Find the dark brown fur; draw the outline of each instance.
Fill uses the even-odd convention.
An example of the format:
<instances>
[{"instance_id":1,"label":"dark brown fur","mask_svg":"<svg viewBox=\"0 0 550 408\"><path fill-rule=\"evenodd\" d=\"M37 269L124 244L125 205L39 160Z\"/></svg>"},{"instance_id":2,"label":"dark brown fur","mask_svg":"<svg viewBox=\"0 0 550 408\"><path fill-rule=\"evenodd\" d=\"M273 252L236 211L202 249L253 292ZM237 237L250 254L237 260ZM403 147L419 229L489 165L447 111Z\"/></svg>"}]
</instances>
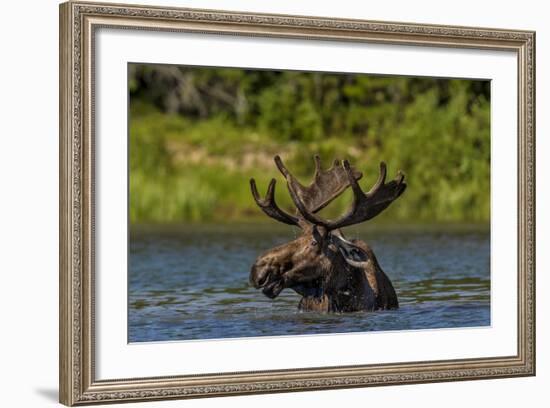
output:
<instances>
[{"instance_id":1,"label":"dark brown fur","mask_svg":"<svg viewBox=\"0 0 550 408\"><path fill-rule=\"evenodd\" d=\"M365 242L356 239L350 242L359 250L363 251L367 260L355 267L347 262L338 245L342 237L328 233L324 238L313 231L314 226L311 231L306 231L298 238L288 243L272 249L259 257L251 269L250 282L255 288L262 288L265 295L274 299L284 288L291 288L302 296L298 306L301 310L325 312L340 312L369 311L384 309L394 309L398 307L397 295L390 281L380 267L373 252Z\"/></svg>"},{"instance_id":2,"label":"dark brown fur","mask_svg":"<svg viewBox=\"0 0 550 408\"><path fill-rule=\"evenodd\" d=\"M316 169L314 180L307 188L303 186L291 175L277 155L275 159L277 166L286 179L289 191L298 211L298 215L291 215L279 209L274 199L275 180L271 181L265 198L260 198L254 180L250 180L252 193L259 207L269 216L283 223L299 226L303 233L294 240L274 248L259 256L251 269L249 280L254 287L260 289L270 298L276 298L284 288L291 288L303 297L298 305L301 310L328 312L343 312L370 311L382 309L394 309L398 307L397 295L390 280L382 270L372 249L363 241L346 239L339 228L359 223L374 217L390 205L405 189L404 177L400 172L395 180L385 183L386 171L385 163L381 163L379 180L367 194L363 193L357 182L363 175L344 161L342 167L337 162L328 170L322 171L319 157L315 157ZM342 218L332 221L323 220L315 214L351 186L354 193L353 207Z\"/></svg>"}]
</instances>

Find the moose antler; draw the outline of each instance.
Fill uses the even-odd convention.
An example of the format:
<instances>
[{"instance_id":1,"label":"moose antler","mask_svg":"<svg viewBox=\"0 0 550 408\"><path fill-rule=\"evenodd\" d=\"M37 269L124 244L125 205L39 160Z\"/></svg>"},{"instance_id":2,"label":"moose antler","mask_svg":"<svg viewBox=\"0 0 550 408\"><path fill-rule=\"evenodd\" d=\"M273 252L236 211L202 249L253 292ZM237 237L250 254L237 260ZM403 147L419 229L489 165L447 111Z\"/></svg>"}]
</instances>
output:
<instances>
[{"instance_id":1,"label":"moose antler","mask_svg":"<svg viewBox=\"0 0 550 408\"><path fill-rule=\"evenodd\" d=\"M304 205L308 212L316 213L326 206L341 194L350 184L350 180L347 172L340 164L338 160L335 160L332 167L327 170L322 170L320 158L318 155L314 155L315 167L315 174L312 183L306 187L299 183L296 178L292 175L284 165L280 157L277 155L274 160L279 170L283 175L287 181L288 187L293 190L300 200ZM351 174L354 181L358 180L362 177L362 173L350 167Z\"/></svg>"},{"instance_id":2,"label":"moose antler","mask_svg":"<svg viewBox=\"0 0 550 408\"><path fill-rule=\"evenodd\" d=\"M355 176L354 171L347 160L344 160L343 166L354 194L354 200L351 208L347 213L337 220L331 221L324 220L314 214L303 201L299 193L296 189L294 183L288 182L288 188L293 201L303 218L313 224L323 226L329 231L351 225L361 223L374 217L380 213L386 208L405 191L404 175L399 171L396 178L388 183L385 183L386 175L386 163L380 162L380 171L378 180L368 193L364 193L359 185Z\"/></svg>"},{"instance_id":3,"label":"moose antler","mask_svg":"<svg viewBox=\"0 0 550 408\"><path fill-rule=\"evenodd\" d=\"M322 171L319 155L314 156L316 170L313 182L306 187L299 183L283 164L281 158L277 155L274 160L278 168L285 178L290 195L299 213L298 217L291 215L280 209L275 202L274 196L276 180L272 179L268 187L265 198L260 198L254 178L250 180L251 190L255 201L265 214L272 218L289 225L298 225L303 228L309 224L323 226L328 231L363 222L376 216L386 208L403 193L406 187L403 174L399 171L395 180L385 183L386 175L386 166L384 162L380 162L380 172L378 180L368 193L364 194L357 181L362 177L362 173L353 168L346 159L342 167L336 159L330 169ZM355 195L351 209L339 219L333 221L321 219L316 213L335 199L350 185Z\"/></svg>"},{"instance_id":4,"label":"moose antler","mask_svg":"<svg viewBox=\"0 0 550 408\"><path fill-rule=\"evenodd\" d=\"M293 225L299 225L301 220L300 219L289 214L279 208L275 201L274 195L275 191L276 180L272 179L268 186L267 192L265 198L262 199L259 195L254 178L250 179L250 183L252 194L257 204L262 210L268 216L286 224Z\"/></svg>"}]
</instances>

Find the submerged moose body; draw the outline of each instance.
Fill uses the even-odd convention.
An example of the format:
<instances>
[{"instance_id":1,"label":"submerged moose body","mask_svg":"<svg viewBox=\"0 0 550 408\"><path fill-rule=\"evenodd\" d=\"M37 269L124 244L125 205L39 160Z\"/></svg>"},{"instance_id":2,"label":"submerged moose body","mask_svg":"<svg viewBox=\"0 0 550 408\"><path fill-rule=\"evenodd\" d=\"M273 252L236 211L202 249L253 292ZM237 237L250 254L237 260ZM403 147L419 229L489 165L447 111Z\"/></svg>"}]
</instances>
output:
<instances>
[{"instance_id":1,"label":"submerged moose body","mask_svg":"<svg viewBox=\"0 0 550 408\"><path fill-rule=\"evenodd\" d=\"M357 182L363 175L346 161L341 162L335 161L330 169L322 170L319 156L315 156L315 174L313 182L307 187L300 184L284 165L277 155L274 162L287 181L288 190L297 210L296 215L291 215L278 207L274 198L276 180L272 178L264 198L260 197L254 179L250 180L253 197L258 205L266 215L283 223L300 227L303 232L297 239L274 248L259 256L250 271L250 283L270 298L276 298L284 288L291 288L303 297L298 305L301 310L328 312L372 311L382 309L394 309L398 307L398 299L391 282L378 263L373 251L364 241L344 238L341 228L366 221L378 215L403 193L407 187L400 171L395 179L386 183L386 165L381 162L379 178L369 192L364 193ZM353 190L354 199L350 210L337 220L324 220L316 214L349 187Z\"/></svg>"}]
</instances>

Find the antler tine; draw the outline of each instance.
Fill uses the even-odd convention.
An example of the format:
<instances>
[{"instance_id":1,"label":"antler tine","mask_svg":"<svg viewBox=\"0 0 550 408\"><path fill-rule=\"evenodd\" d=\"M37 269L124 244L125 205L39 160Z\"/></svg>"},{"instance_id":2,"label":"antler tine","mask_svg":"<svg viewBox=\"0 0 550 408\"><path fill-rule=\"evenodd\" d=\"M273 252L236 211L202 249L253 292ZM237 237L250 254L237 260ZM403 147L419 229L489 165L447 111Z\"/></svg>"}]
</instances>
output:
<instances>
[{"instance_id":1,"label":"antler tine","mask_svg":"<svg viewBox=\"0 0 550 408\"><path fill-rule=\"evenodd\" d=\"M344 160L343 165L345 170L354 194L353 204L349 211L339 219L332 221L326 221L309 211L292 186L289 183L289 191L293 201L303 218L314 224L322 226L328 230L332 230L363 222L376 216L392 203L396 199L402 194L406 187L403 174L399 171L396 179L386 184L385 182L387 169L384 162L380 162L380 173L377 181L368 193L364 193L359 185L352 168L347 160Z\"/></svg>"},{"instance_id":2,"label":"antler tine","mask_svg":"<svg viewBox=\"0 0 550 408\"><path fill-rule=\"evenodd\" d=\"M265 198L261 198L258 192L255 180L252 178L250 181L251 191L255 201L265 214L278 221L291 225L300 225L300 221L298 218L291 215L280 209L276 203L274 198L276 181L275 178L271 180L268 187Z\"/></svg>"},{"instance_id":3,"label":"antler tine","mask_svg":"<svg viewBox=\"0 0 550 408\"><path fill-rule=\"evenodd\" d=\"M316 154L315 156L314 154L315 169L315 173L314 178L316 179L320 176L322 169L321 165L321 161L320 156Z\"/></svg>"},{"instance_id":4,"label":"antler tine","mask_svg":"<svg viewBox=\"0 0 550 408\"><path fill-rule=\"evenodd\" d=\"M379 174L378 178L376 182L371 189L367 194L373 194L384 185L386 178L387 172L387 168L386 163L382 161L379 166ZM347 168L345 163L344 166L347 172L349 178L349 169L348 171L349 163Z\"/></svg>"},{"instance_id":5,"label":"antler tine","mask_svg":"<svg viewBox=\"0 0 550 408\"><path fill-rule=\"evenodd\" d=\"M287 176L292 176L286 167L283 163L282 160L279 155L276 155L274 158L275 163L280 172L284 175L286 179Z\"/></svg>"}]
</instances>

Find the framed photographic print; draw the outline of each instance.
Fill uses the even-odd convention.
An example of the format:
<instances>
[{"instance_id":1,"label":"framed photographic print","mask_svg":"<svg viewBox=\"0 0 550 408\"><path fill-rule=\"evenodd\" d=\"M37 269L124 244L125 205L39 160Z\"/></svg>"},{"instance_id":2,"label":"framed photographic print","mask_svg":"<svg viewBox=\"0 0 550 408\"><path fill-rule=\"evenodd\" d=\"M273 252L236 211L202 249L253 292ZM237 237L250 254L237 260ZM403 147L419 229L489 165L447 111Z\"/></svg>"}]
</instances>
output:
<instances>
[{"instance_id":1,"label":"framed photographic print","mask_svg":"<svg viewBox=\"0 0 550 408\"><path fill-rule=\"evenodd\" d=\"M534 31L475 28L81 2L70 2L60 5L60 401L67 405L183 398L535 375L535 159Z\"/></svg>"}]
</instances>

